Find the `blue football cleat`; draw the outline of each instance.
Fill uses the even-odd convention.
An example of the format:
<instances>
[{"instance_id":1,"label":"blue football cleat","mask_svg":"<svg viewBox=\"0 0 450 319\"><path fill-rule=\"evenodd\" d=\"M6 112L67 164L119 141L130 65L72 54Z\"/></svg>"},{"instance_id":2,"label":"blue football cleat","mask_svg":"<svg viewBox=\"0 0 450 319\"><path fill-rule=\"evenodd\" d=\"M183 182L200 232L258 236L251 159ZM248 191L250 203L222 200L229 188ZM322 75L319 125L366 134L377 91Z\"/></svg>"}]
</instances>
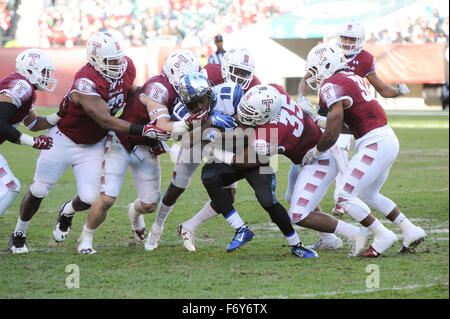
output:
<instances>
[{"instance_id":1,"label":"blue football cleat","mask_svg":"<svg viewBox=\"0 0 450 319\"><path fill-rule=\"evenodd\" d=\"M245 226L243 226L236 230L236 233L233 239L227 248L227 252L232 251L240 247L249 241L254 237L255 233Z\"/></svg>"},{"instance_id":2,"label":"blue football cleat","mask_svg":"<svg viewBox=\"0 0 450 319\"><path fill-rule=\"evenodd\" d=\"M318 258L318 255L314 250L306 248L300 243L292 247L292 251L291 249L292 254L298 257L303 258Z\"/></svg>"}]
</instances>

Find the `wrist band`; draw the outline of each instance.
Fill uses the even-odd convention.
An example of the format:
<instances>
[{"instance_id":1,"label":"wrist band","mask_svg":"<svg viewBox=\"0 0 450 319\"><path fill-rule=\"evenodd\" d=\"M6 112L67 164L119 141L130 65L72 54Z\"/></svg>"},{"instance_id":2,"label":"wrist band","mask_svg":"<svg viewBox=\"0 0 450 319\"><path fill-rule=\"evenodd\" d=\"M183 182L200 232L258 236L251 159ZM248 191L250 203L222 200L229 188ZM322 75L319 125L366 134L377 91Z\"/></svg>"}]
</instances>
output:
<instances>
[{"instance_id":1,"label":"wrist band","mask_svg":"<svg viewBox=\"0 0 450 319\"><path fill-rule=\"evenodd\" d=\"M135 135L142 136L143 132L144 126L139 124L133 123L131 123L129 133L130 131L130 135Z\"/></svg>"}]
</instances>

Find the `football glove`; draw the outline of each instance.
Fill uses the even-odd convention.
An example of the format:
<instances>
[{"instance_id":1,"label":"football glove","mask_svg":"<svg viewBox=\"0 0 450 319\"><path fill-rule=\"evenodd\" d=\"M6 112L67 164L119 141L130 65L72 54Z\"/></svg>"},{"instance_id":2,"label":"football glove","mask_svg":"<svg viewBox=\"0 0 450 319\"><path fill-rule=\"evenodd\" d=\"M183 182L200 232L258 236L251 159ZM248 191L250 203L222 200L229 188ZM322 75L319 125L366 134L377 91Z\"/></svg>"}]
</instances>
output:
<instances>
[{"instance_id":1,"label":"football glove","mask_svg":"<svg viewBox=\"0 0 450 319\"><path fill-rule=\"evenodd\" d=\"M41 135L33 138L34 143L32 147L38 149L42 150L46 150L51 148L53 144L53 140L52 137L47 136L43 135Z\"/></svg>"},{"instance_id":2,"label":"football glove","mask_svg":"<svg viewBox=\"0 0 450 319\"><path fill-rule=\"evenodd\" d=\"M237 124L232 116L226 115L219 111L215 111L217 112L213 112L210 116L211 125L214 127L226 129L231 129L236 128Z\"/></svg>"},{"instance_id":3,"label":"football glove","mask_svg":"<svg viewBox=\"0 0 450 319\"><path fill-rule=\"evenodd\" d=\"M400 96L409 94L410 92L409 88L404 84L402 83L398 83L397 86L398 93Z\"/></svg>"},{"instance_id":4,"label":"football glove","mask_svg":"<svg viewBox=\"0 0 450 319\"><path fill-rule=\"evenodd\" d=\"M303 111L316 123L319 117L318 113L316 109L305 96L300 96L297 101L298 104Z\"/></svg>"},{"instance_id":5,"label":"football glove","mask_svg":"<svg viewBox=\"0 0 450 319\"><path fill-rule=\"evenodd\" d=\"M151 153L155 156L157 156L166 152L164 148L164 147L160 141L157 145L149 146L150 150Z\"/></svg>"},{"instance_id":6,"label":"football glove","mask_svg":"<svg viewBox=\"0 0 450 319\"><path fill-rule=\"evenodd\" d=\"M170 137L170 133L163 130L162 130L154 125L149 123L147 123L144 127L142 132L142 136L144 136L148 137L152 139L161 140L166 140Z\"/></svg>"},{"instance_id":7,"label":"football glove","mask_svg":"<svg viewBox=\"0 0 450 319\"><path fill-rule=\"evenodd\" d=\"M304 156L301 163L302 166L311 164L312 163L323 153L318 151L316 145L315 147L309 150Z\"/></svg>"}]
</instances>

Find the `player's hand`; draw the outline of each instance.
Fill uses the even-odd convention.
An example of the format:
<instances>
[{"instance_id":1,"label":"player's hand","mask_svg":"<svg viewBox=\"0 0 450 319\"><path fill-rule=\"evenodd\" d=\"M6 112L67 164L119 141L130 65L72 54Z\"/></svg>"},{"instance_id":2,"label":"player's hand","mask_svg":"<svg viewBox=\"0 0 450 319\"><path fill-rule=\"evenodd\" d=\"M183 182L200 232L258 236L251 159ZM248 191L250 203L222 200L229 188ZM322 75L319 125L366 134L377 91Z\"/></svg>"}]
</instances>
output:
<instances>
[{"instance_id":1,"label":"player's hand","mask_svg":"<svg viewBox=\"0 0 450 319\"><path fill-rule=\"evenodd\" d=\"M298 104L303 111L315 122L317 122L318 118L318 114L316 109L305 96L300 96L297 101Z\"/></svg>"},{"instance_id":2,"label":"player's hand","mask_svg":"<svg viewBox=\"0 0 450 319\"><path fill-rule=\"evenodd\" d=\"M211 125L214 127L228 129L234 129L237 125L237 124L232 116L226 115L219 111L213 112L210 116Z\"/></svg>"},{"instance_id":3,"label":"player's hand","mask_svg":"<svg viewBox=\"0 0 450 319\"><path fill-rule=\"evenodd\" d=\"M160 141L157 145L149 146L150 150L151 153L155 156L157 156L166 152L164 148L164 147Z\"/></svg>"},{"instance_id":4,"label":"player's hand","mask_svg":"<svg viewBox=\"0 0 450 319\"><path fill-rule=\"evenodd\" d=\"M208 110L206 109L204 109L196 113L190 115L188 119L185 120L185 121L189 128L190 130L193 126L193 121L200 121L203 123L208 117Z\"/></svg>"},{"instance_id":5,"label":"player's hand","mask_svg":"<svg viewBox=\"0 0 450 319\"><path fill-rule=\"evenodd\" d=\"M43 135L41 135L33 138L34 142L33 146L31 147L42 150L46 150L51 148L53 144L53 140L52 137L47 136Z\"/></svg>"},{"instance_id":6,"label":"player's hand","mask_svg":"<svg viewBox=\"0 0 450 319\"><path fill-rule=\"evenodd\" d=\"M304 156L301 163L302 166L311 164L312 163L323 153L318 151L316 145L315 147L309 150Z\"/></svg>"},{"instance_id":7,"label":"player's hand","mask_svg":"<svg viewBox=\"0 0 450 319\"><path fill-rule=\"evenodd\" d=\"M398 83L397 86L398 93L400 96L409 94L410 92L409 88L404 84L402 83Z\"/></svg>"},{"instance_id":8,"label":"player's hand","mask_svg":"<svg viewBox=\"0 0 450 319\"><path fill-rule=\"evenodd\" d=\"M162 130L154 125L149 123L145 125L143 130L142 132L142 136L144 136L148 137L152 139L161 140L166 140L170 137L170 133L163 130Z\"/></svg>"}]
</instances>

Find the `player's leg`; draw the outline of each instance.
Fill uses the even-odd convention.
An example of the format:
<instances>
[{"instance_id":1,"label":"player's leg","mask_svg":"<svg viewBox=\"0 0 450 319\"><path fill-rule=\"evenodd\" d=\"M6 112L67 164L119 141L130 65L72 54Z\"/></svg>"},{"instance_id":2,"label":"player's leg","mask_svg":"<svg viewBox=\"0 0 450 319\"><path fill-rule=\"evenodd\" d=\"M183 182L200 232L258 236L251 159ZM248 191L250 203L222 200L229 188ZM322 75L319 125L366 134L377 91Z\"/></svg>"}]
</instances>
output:
<instances>
[{"instance_id":1,"label":"player's leg","mask_svg":"<svg viewBox=\"0 0 450 319\"><path fill-rule=\"evenodd\" d=\"M198 227L207 221L215 217L220 215L217 211L217 209L210 199L203 207L203 208L187 221L182 223L178 225L177 229L178 233L182 238L184 247L189 251L196 251L195 242L195 231L197 227ZM234 204L237 182L223 188L229 192L231 199Z\"/></svg>"},{"instance_id":2,"label":"player's leg","mask_svg":"<svg viewBox=\"0 0 450 319\"><path fill-rule=\"evenodd\" d=\"M76 154L73 154L72 169L77 185L77 193L72 200L63 204L60 209L57 222L53 230L53 237L55 241L60 242L64 241L70 233L73 217L77 212L89 209L99 196L102 176L102 168L103 158L105 151L105 139L104 139L95 144L87 146L76 145L75 148L77 150Z\"/></svg>"},{"instance_id":3,"label":"player's leg","mask_svg":"<svg viewBox=\"0 0 450 319\"><path fill-rule=\"evenodd\" d=\"M80 254L92 254L97 252L93 248L93 240L95 232L99 226L103 223L107 216L109 209L113 206L115 201L119 194L130 163L130 155L115 136L108 136L104 150L104 156L102 162L102 173L100 179L101 182L99 195L89 209L87 219L79 238L77 248ZM84 188L89 187L87 184Z\"/></svg>"},{"instance_id":4,"label":"player's leg","mask_svg":"<svg viewBox=\"0 0 450 319\"><path fill-rule=\"evenodd\" d=\"M240 247L254 237L254 233L247 227L233 205L233 199L229 191L227 191L224 187L244 178L240 171L228 165L221 163L208 163L203 166L201 177L202 177L202 182L206 189L214 206L216 211L224 216L226 220L235 230L235 235L231 243L227 248L227 251L231 251Z\"/></svg>"},{"instance_id":5,"label":"player's leg","mask_svg":"<svg viewBox=\"0 0 450 319\"><path fill-rule=\"evenodd\" d=\"M59 179L67 168L71 163L70 155L75 151L73 148L74 143L59 132L55 126L48 131L47 135L53 137L53 148L41 151L37 161L33 181L29 189L22 199L20 206L20 210L15 229L10 239L10 251L14 253L27 253L28 251L25 244L26 240L26 232L32 218L39 208L42 201Z\"/></svg>"},{"instance_id":6,"label":"player's leg","mask_svg":"<svg viewBox=\"0 0 450 319\"><path fill-rule=\"evenodd\" d=\"M385 227L381 223L371 212L367 204L360 199L359 195L377 180L395 159L398 152L398 146L389 142L389 138L375 143L358 148L356 153L350 161L344 174L344 184L339 191L339 197L338 202L349 214L354 219L369 229L374 236L374 240L371 246L361 255L364 257L376 257L393 245L397 239L396 235Z\"/></svg>"},{"instance_id":7,"label":"player's leg","mask_svg":"<svg viewBox=\"0 0 450 319\"><path fill-rule=\"evenodd\" d=\"M0 153L0 216L3 214L20 192L21 187L20 182L14 175L10 169L7 162Z\"/></svg>"},{"instance_id":8,"label":"player's leg","mask_svg":"<svg viewBox=\"0 0 450 319\"><path fill-rule=\"evenodd\" d=\"M408 252L422 242L427 236L426 232L422 228L415 225L404 215L392 200L379 193L381 189L388 177L390 169L393 163L392 161L388 166L379 176L375 181L360 193L359 197L363 201L370 207L376 210L400 228L402 232L404 240L402 249L398 252L403 253ZM392 143L399 143L395 139ZM394 150L397 148L394 144Z\"/></svg>"},{"instance_id":9,"label":"player's leg","mask_svg":"<svg viewBox=\"0 0 450 319\"><path fill-rule=\"evenodd\" d=\"M289 245L293 254L298 257L309 258L314 258L319 257L315 251L303 247L297 234L291 223L291 218L286 210L278 201L275 194L276 188L276 177L274 171L270 174L268 170L270 167L265 167L263 173L259 168L247 171L244 175L249 184L251 185L260 204L268 213L273 223L275 223L283 234Z\"/></svg>"},{"instance_id":10,"label":"player's leg","mask_svg":"<svg viewBox=\"0 0 450 319\"><path fill-rule=\"evenodd\" d=\"M353 141L353 136L349 134L340 134L340 135L337 141L330 151L332 155L335 160L338 167L338 172L335 179L335 187L334 196L333 196L335 204L332 210L332 212L335 216L340 217L344 215L345 211L338 203L338 189L340 189L344 180L343 178L343 174L348 163L348 153L350 148Z\"/></svg>"}]
</instances>

